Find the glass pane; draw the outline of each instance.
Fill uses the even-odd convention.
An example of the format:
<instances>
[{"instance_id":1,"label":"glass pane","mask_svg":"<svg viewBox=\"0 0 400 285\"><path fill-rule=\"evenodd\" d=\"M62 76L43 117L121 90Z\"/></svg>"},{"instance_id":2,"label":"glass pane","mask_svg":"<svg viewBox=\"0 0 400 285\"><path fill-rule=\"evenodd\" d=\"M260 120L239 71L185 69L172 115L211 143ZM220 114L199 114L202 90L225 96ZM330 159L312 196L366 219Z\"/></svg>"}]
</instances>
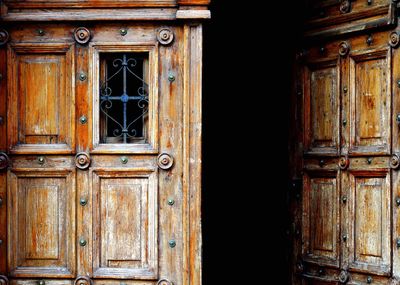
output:
<instances>
[{"instance_id":1,"label":"glass pane","mask_svg":"<svg viewBox=\"0 0 400 285\"><path fill-rule=\"evenodd\" d=\"M148 53L101 53L100 59L100 143L147 143L148 105L149 100L147 79L148 69Z\"/></svg>"}]
</instances>

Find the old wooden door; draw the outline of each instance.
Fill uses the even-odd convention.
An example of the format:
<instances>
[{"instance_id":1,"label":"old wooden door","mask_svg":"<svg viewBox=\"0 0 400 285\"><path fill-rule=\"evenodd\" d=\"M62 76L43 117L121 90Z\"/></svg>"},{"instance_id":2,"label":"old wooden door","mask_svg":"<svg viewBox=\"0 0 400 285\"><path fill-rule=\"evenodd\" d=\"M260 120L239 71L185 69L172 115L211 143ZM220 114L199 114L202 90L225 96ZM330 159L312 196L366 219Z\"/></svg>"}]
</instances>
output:
<instances>
[{"instance_id":1,"label":"old wooden door","mask_svg":"<svg viewBox=\"0 0 400 285\"><path fill-rule=\"evenodd\" d=\"M399 30L374 31L357 34L347 26L340 26L339 17L345 22L347 13L363 18L376 12L377 6L384 7L386 12L396 8L386 1L366 3L342 1L342 5L330 1L320 1L316 8L325 11L329 17L323 20L337 26L326 30L327 37L309 43L298 55L297 64L298 80L295 85L296 93L294 99L297 103L296 116L301 117L301 123L297 123L298 139L301 143L296 146L298 152L297 175L302 175L302 186L299 210L295 220L296 273L293 283L314 284L398 284L400 273L399 191L399 126L400 118L399 99L400 75L398 66L399 58ZM310 37L316 37L317 32L312 30L319 20L309 20ZM365 22L374 21L366 18ZM347 35L340 38L339 34Z\"/></svg>"},{"instance_id":2,"label":"old wooden door","mask_svg":"<svg viewBox=\"0 0 400 285\"><path fill-rule=\"evenodd\" d=\"M200 98L199 82L193 82L192 78L200 78L201 66L201 25L161 25L156 23L126 22L99 23L95 21L78 26L75 22L63 22L70 14L59 14L59 23L2 23L0 54L0 146L1 150L0 195L0 274L2 283L51 285L72 284L200 284L199 225L199 208L192 203L199 203L199 145L200 109L193 108ZM47 8L46 4L20 5L19 1L9 1L9 8ZM30 12L31 21L41 17L40 10ZM55 3L48 3L50 9L56 7ZM189 217L194 220L189 228Z\"/></svg>"}]
</instances>

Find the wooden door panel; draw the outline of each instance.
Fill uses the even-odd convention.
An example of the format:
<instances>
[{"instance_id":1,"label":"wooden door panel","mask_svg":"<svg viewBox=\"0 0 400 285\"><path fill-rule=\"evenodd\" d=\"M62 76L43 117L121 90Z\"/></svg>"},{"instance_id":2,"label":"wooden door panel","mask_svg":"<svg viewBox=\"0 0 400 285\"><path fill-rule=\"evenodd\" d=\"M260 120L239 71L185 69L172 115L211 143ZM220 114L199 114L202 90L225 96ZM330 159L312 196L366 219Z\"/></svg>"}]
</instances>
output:
<instances>
[{"instance_id":1,"label":"wooden door panel","mask_svg":"<svg viewBox=\"0 0 400 285\"><path fill-rule=\"evenodd\" d=\"M73 277L75 270L75 207L75 184L74 171L56 170L26 170L19 172L9 172L9 186L8 190L9 204L9 240L8 244L9 250L9 261L10 275L17 277Z\"/></svg>"},{"instance_id":2,"label":"wooden door panel","mask_svg":"<svg viewBox=\"0 0 400 285\"><path fill-rule=\"evenodd\" d=\"M339 78L340 73L339 71L338 58L320 61L306 64L304 71L305 83L305 148L308 153L337 154L339 146Z\"/></svg>"},{"instance_id":3,"label":"wooden door panel","mask_svg":"<svg viewBox=\"0 0 400 285\"><path fill-rule=\"evenodd\" d=\"M390 176L388 172L380 172L366 171L368 172L356 173L350 173L350 197L348 227L349 231L348 235L349 241L349 267L357 270L374 273L383 274L390 272L391 257L390 252L391 244L390 201Z\"/></svg>"},{"instance_id":4,"label":"wooden door panel","mask_svg":"<svg viewBox=\"0 0 400 285\"><path fill-rule=\"evenodd\" d=\"M389 71L391 64L390 52L387 48L382 50L366 51L351 54L350 59L350 144L349 154L389 154L391 142L391 127L390 123L391 113L391 93L390 89L391 75Z\"/></svg>"},{"instance_id":5,"label":"wooden door panel","mask_svg":"<svg viewBox=\"0 0 400 285\"><path fill-rule=\"evenodd\" d=\"M328 172L307 173L304 178L304 192L303 209L304 213L303 220L303 237L304 241L303 248L304 261L317 262L322 265L329 265L339 267L339 252L340 246L339 242L340 224L340 212L338 208L339 190L338 173L334 171Z\"/></svg>"},{"instance_id":6,"label":"wooden door panel","mask_svg":"<svg viewBox=\"0 0 400 285\"><path fill-rule=\"evenodd\" d=\"M73 58L74 54L73 47L69 44L19 44L10 46L9 51L9 105L9 134L8 143L11 153L66 153L74 151L74 113L75 105L73 91L74 80L72 75L74 67Z\"/></svg>"},{"instance_id":7,"label":"wooden door panel","mask_svg":"<svg viewBox=\"0 0 400 285\"><path fill-rule=\"evenodd\" d=\"M92 171L93 197L95 210L93 215L94 231L94 278L132 278L145 279L157 277L157 171L148 169L143 171L131 170L117 171L110 169L106 171Z\"/></svg>"}]
</instances>

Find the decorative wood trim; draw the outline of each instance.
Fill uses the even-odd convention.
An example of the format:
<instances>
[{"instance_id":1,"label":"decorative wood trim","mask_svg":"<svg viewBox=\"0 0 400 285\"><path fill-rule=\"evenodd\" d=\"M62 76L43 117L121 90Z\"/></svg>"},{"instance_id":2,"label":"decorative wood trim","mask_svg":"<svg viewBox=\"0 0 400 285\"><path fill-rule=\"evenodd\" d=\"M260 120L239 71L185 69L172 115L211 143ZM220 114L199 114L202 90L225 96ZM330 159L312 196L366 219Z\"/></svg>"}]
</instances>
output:
<instances>
[{"instance_id":1,"label":"decorative wood trim","mask_svg":"<svg viewBox=\"0 0 400 285\"><path fill-rule=\"evenodd\" d=\"M176 14L176 19L209 19L211 18L211 14L210 10L178 10Z\"/></svg>"},{"instance_id":2,"label":"decorative wood trim","mask_svg":"<svg viewBox=\"0 0 400 285\"><path fill-rule=\"evenodd\" d=\"M398 32L394 31L391 34L390 32L389 39L389 45L394 48L397 48L399 45L400 41L400 37Z\"/></svg>"},{"instance_id":3,"label":"decorative wood trim","mask_svg":"<svg viewBox=\"0 0 400 285\"><path fill-rule=\"evenodd\" d=\"M0 46L5 45L7 43L9 39L9 35L7 31L3 29L0 29Z\"/></svg>"},{"instance_id":4,"label":"decorative wood trim","mask_svg":"<svg viewBox=\"0 0 400 285\"><path fill-rule=\"evenodd\" d=\"M200 23L199 25L185 25L183 42L184 46L184 69L183 73L184 79L183 106L184 127L183 134L183 209L184 216L183 219L184 258L184 280L188 280L186 284L197 285L202 284L202 266L201 251L202 247L201 224L201 145L202 123L202 49L202 27Z\"/></svg>"},{"instance_id":5,"label":"decorative wood trim","mask_svg":"<svg viewBox=\"0 0 400 285\"><path fill-rule=\"evenodd\" d=\"M348 42L344 41L340 43L339 48L339 55L343 57L347 55L348 54L350 50L350 46Z\"/></svg>"},{"instance_id":6,"label":"decorative wood trim","mask_svg":"<svg viewBox=\"0 0 400 285\"><path fill-rule=\"evenodd\" d=\"M8 0L4 0L5 3L9 9L24 9L47 8L47 9L54 8L66 8L64 7L79 8L91 7L102 8L113 7L117 8L142 7L176 7L176 1L174 0L111 0L90 0L86 1L72 0L65 0L61 1L57 0L42 0L30 1Z\"/></svg>"},{"instance_id":7,"label":"decorative wood trim","mask_svg":"<svg viewBox=\"0 0 400 285\"><path fill-rule=\"evenodd\" d=\"M33 11L10 11L1 17L2 21L8 22L19 21L98 21L129 20L175 20L177 9L175 8L167 8L163 9L157 8L139 8L135 9L87 9L56 11L41 10Z\"/></svg>"},{"instance_id":8,"label":"decorative wood trim","mask_svg":"<svg viewBox=\"0 0 400 285\"><path fill-rule=\"evenodd\" d=\"M80 28L76 28L74 32L74 38L77 43L82 44L86 44L90 41L91 37L91 33L88 28L82 27L78 27Z\"/></svg>"},{"instance_id":9,"label":"decorative wood trim","mask_svg":"<svg viewBox=\"0 0 400 285\"><path fill-rule=\"evenodd\" d=\"M210 4L212 2L209 0L178 0L177 3L179 5L204 5L206 6Z\"/></svg>"},{"instance_id":10,"label":"decorative wood trim","mask_svg":"<svg viewBox=\"0 0 400 285\"><path fill-rule=\"evenodd\" d=\"M159 29L159 30L157 34L157 40L163 45L167 45L171 44L174 39L174 35L173 31L169 28L165 28L167 27Z\"/></svg>"}]
</instances>

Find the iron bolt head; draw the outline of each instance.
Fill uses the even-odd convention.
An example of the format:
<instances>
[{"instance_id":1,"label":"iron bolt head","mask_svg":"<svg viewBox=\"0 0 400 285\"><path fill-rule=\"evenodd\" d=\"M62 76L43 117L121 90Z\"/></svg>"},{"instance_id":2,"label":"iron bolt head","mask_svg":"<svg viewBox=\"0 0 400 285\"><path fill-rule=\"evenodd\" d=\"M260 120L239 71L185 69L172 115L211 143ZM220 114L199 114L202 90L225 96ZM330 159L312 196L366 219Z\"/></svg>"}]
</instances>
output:
<instances>
[{"instance_id":1,"label":"iron bolt head","mask_svg":"<svg viewBox=\"0 0 400 285\"><path fill-rule=\"evenodd\" d=\"M175 76L172 74L171 73L168 77L168 80L171 82L175 81Z\"/></svg>"},{"instance_id":2,"label":"iron bolt head","mask_svg":"<svg viewBox=\"0 0 400 285\"><path fill-rule=\"evenodd\" d=\"M170 247L173 248L176 246L176 241L175 240L171 240L168 242Z\"/></svg>"}]
</instances>

